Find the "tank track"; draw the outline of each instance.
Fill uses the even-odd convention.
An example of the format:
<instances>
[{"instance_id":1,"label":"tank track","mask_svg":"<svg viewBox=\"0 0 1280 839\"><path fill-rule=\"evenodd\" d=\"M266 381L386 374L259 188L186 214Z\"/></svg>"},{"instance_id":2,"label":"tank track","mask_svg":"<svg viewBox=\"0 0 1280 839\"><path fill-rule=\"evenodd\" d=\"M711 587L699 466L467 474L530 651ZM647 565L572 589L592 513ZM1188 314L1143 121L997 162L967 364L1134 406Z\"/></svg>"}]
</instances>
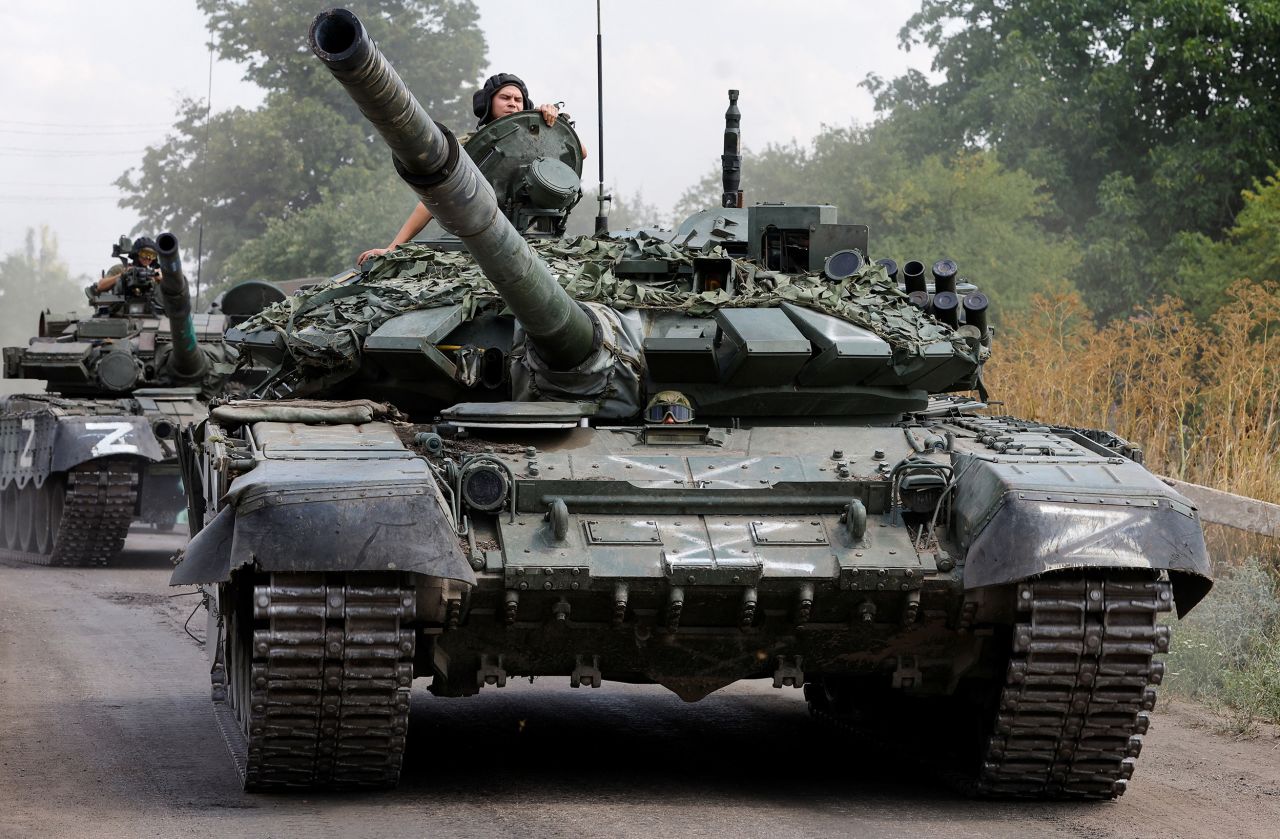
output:
<instances>
[{"instance_id":1,"label":"tank track","mask_svg":"<svg viewBox=\"0 0 1280 839\"><path fill-rule=\"evenodd\" d=\"M1070 578L1035 581L1017 586L1019 621L1014 630L1012 655L977 787L982 794L1006 797L1111 799L1124 793L1133 771L1156 699L1154 687L1163 680L1164 663L1153 658L1169 649L1169 626L1157 624L1158 613L1172 609L1172 588L1166 581L1119 581L1102 578Z\"/></svg>"},{"instance_id":2,"label":"tank track","mask_svg":"<svg viewBox=\"0 0 1280 839\"><path fill-rule=\"evenodd\" d=\"M1074 576L1043 578L1017 586L1017 622L1014 627L1010 659L977 772L956 773L937 765L930 765L968 792L989 797L1048 799L1112 799L1124 793L1135 766L1156 700L1154 687L1163 680L1164 663L1153 658L1169 649L1169 626L1156 623L1158 615L1173 608L1172 590L1167 581ZM902 754L902 742L885 740L883 720L868 724L849 708L808 690L810 713L817 719L881 744L888 753Z\"/></svg>"},{"instance_id":3,"label":"tank track","mask_svg":"<svg viewBox=\"0 0 1280 839\"><path fill-rule=\"evenodd\" d=\"M224 584L234 600L227 617L225 654L215 663L212 675L215 716L247 790L388 788L398 783L407 733L416 633L405 625L414 617L414 592L395 575L326 575L276 574L258 579L250 597L236 597L235 584Z\"/></svg>"},{"instance_id":4,"label":"tank track","mask_svg":"<svg viewBox=\"0 0 1280 839\"><path fill-rule=\"evenodd\" d=\"M49 524L55 530L51 535L49 553L8 548L2 551L4 557L39 565L79 567L107 565L123 548L137 505L140 478L138 466L130 460L109 458L82 463L67 472L60 516Z\"/></svg>"}]
</instances>

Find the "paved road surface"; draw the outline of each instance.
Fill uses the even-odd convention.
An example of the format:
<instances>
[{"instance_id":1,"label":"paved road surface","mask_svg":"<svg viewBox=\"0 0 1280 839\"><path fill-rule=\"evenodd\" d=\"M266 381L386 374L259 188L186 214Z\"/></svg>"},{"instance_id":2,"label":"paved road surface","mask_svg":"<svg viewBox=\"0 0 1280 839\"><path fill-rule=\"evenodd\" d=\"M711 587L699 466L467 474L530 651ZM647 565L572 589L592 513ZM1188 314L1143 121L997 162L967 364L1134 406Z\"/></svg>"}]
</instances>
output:
<instances>
[{"instance_id":1,"label":"paved road surface","mask_svg":"<svg viewBox=\"0 0 1280 839\"><path fill-rule=\"evenodd\" d=\"M944 788L919 765L889 765L864 745L810 722L798 691L741 683L690 706L660 688L616 685L574 691L561 681L520 682L467 699L441 700L419 689L412 709L411 744L400 789L368 795L244 795L209 710L207 666L201 647L182 630L196 599L167 588L168 557L177 539L138 531L118 568L77 570L0 564L0 837L275 836L588 837L667 839L678 837L1103 837L1280 836L1280 738L1237 742L1216 733L1196 708L1177 707L1158 714L1129 794L1113 804L1035 804L969 801ZM190 622L196 635L203 633L202 613Z\"/></svg>"}]
</instances>

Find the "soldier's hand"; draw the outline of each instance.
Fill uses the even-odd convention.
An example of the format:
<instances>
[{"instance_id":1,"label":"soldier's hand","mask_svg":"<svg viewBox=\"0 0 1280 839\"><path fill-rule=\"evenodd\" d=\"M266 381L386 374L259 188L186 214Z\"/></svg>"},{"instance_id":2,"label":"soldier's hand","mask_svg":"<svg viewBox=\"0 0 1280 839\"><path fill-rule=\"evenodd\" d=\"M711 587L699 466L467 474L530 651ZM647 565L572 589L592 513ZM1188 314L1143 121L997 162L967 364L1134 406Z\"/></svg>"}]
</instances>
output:
<instances>
[{"instance_id":1,"label":"soldier's hand","mask_svg":"<svg viewBox=\"0 0 1280 839\"><path fill-rule=\"evenodd\" d=\"M361 266L363 262L372 257L383 255L391 250L391 248L372 248L361 253L357 258L357 267Z\"/></svg>"},{"instance_id":2,"label":"soldier's hand","mask_svg":"<svg viewBox=\"0 0 1280 839\"><path fill-rule=\"evenodd\" d=\"M558 108L552 104L544 104L539 106L537 110L542 114L544 120L548 126L554 125L557 119L559 112Z\"/></svg>"}]
</instances>

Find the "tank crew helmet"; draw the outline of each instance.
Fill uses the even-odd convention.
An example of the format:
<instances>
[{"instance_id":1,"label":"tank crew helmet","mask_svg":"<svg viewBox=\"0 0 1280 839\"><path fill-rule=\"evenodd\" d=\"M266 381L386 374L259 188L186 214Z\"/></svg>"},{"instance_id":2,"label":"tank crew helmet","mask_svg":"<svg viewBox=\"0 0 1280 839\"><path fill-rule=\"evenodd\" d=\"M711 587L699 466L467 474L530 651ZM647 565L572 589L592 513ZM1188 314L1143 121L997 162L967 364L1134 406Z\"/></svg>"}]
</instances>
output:
<instances>
[{"instance_id":1,"label":"tank crew helmet","mask_svg":"<svg viewBox=\"0 0 1280 839\"><path fill-rule=\"evenodd\" d=\"M644 413L645 422L662 424L685 423L691 422L694 418L694 410L689 400L683 393L673 390L666 390L656 394L649 400Z\"/></svg>"},{"instance_id":2,"label":"tank crew helmet","mask_svg":"<svg viewBox=\"0 0 1280 839\"><path fill-rule=\"evenodd\" d=\"M158 257L158 249L156 243L148 237L143 236L135 239L129 252L129 256L135 261L142 257L154 260Z\"/></svg>"},{"instance_id":3,"label":"tank crew helmet","mask_svg":"<svg viewBox=\"0 0 1280 839\"><path fill-rule=\"evenodd\" d=\"M499 73L488 77L480 90L476 91L473 96L473 112L479 119L478 126L483 126L492 120L492 100L495 94L502 88L509 85L517 87L522 94L524 106L524 110L534 110L526 84L517 75L506 73Z\"/></svg>"}]
</instances>

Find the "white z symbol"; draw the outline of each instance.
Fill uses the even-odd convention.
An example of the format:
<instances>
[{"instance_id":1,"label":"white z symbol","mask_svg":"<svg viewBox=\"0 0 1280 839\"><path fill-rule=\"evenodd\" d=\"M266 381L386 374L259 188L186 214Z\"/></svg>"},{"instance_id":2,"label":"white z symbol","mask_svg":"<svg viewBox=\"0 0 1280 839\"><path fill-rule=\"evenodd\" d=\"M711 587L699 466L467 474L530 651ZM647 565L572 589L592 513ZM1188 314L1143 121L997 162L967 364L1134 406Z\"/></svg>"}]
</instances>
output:
<instances>
[{"instance_id":1,"label":"white z symbol","mask_svg":"<svg viewBox=\"0 0 1280 839\"><path fill-rule=\"evenodd\" d=\"M31 417L21 419L21 429L28 432L22 451L19 455L18 466L19 469L28 469L32 467L33 463L33 457L31 450L35 434L35 419Z\"/></svg>"},{"instance_id":2,"label":"white z symbol","mask_svg":"<svg viewBox=\"0 0 1280 839\"><path fill-rule=\"evenodd\" d=\"M120 441L132 430L132 424L123 422L103 422L101 423L86 423L85 428L89 431L104 431L108 432L91 450L91 457L98 457L113 454L133 454L139 451L135 444Z\"/></svg>"}]
</instances>

